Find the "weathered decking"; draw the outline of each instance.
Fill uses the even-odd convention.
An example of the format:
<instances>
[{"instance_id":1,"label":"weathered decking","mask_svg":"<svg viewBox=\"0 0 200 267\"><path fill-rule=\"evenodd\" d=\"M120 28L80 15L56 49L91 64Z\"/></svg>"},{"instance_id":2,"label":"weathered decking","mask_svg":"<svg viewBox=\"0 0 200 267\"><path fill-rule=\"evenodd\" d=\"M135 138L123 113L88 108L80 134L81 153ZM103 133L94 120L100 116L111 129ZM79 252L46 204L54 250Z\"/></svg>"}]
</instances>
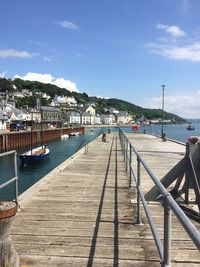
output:
<instances>
[{"instance_id":1,"label":"weathered decking","mask_svg":"<svg viewBox=\"0 0 200 267\"><path fill-rule=\"evenodd\" d=\"M53 266L75 266L79 267L84 266L160 266L158 254L148 225L145 218L143 218L143 225L136 225L135 202L134 189L128 189L128 181L121 149L117 135L109 134L105 143L99 138L90 144L88 153L80 152L74 157L66 161L58 168L45 177L35 186L26 192L20 199L20 208L12 227L12 238L20 257L20 266L32 266L36 267ZM160 178L183 157L184 148L174 143L164 142L155 137L147 135L134 135L134 142L153 171ZM174 217L171 224L176 225L173 231L173 245L172 266L198 266L200 262L199 252L194 246L181 228ZM160 207L157 212L155 203L152 210L160 231L161 227L163 213ZM151 188L152 184L146 181L143 185L146 191ZM161 154L157 153L160 148Z\"/></svg>"}]
</instances>

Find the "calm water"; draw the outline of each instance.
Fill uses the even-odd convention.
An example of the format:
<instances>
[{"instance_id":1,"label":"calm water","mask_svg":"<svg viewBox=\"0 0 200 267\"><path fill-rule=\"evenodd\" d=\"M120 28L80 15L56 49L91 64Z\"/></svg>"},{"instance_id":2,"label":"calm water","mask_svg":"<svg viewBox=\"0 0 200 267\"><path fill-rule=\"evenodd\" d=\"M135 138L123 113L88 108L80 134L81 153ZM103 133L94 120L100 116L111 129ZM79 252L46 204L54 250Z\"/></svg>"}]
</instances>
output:
<instances>
[{"instance_id":1,"label":"calm water","mask_svg":"<svg viewBox=\"0 0 200 267\"><path fill-rule=\"evenodd\" d=\"M176 125L164 125L164 133L166 133L166 137L176 140L180 141L181 142L186 143L189 136L194 135L200 135L200 124L199 122L192 124L195 126L195 130L190 130L192 131L187 130L187 128L188 124ZM145 128L147 132L152 132L160 135L161 133L161 125L155 125L151 127L150 126L146 126Z\"/></svg>"},{"instance_id":2,"label":"calm water","mask_svg":"<svg viewBox=\"0 0 200 267\"><path fill-rule=\"evenodd\" d=\"M163 129L166 134L166 137L179 141L184 143L187 142L188 137L192 135L199 135L200 137L200 122L197 122L193 124L195 126L195 130L190 131L188 130L187 129L188 124L174 125L164 125ZM147 125L140 128L139 132L143 132L144 130L144 128L147 133L152 133L156 134L161 135L161 125L155 125L149 126ZM132 132L131 128L130 127L126 129L125 130L125 131Z\"/></svg>"},{"instance_id":3,"label":"calm water","mask_svg":"<svg viewBox=\"0 0 200 267\"><path fill-rule=\"evenodd\" d=\"M89 142L96 138L103 131L107 133L108 129L93 128L93 132L89 129L85 135L76 136L63 140L57 140L49 143L51 150L50 158L42 162L31 165L25 166L21 166L19 159L18 160L18 167L19 189L19 195L23 192L64 161L72 155L82 147L84 146L84 141ZM195 123L195 131L187 131L187 124L179 125L164 125L164 131L167 137L180 141L185 143L190 135L200 135L200 123ZM1 183L13 177L14 175L13 161L8 157L0 158L0 183ZM12 198L14 196L13 191L13 186L8 186L6 190L0 190L0 200L4 200ZM149 126L141 127L140 132L143 132L145 128L147 133L154 133L160 135L161 131L161 125L155 125ZM131 127L122 128L127 132L132 132ZM117 131L117 128L110 129L113 131ZM24 152L23 150L17 152Z\"/></svg>"}]
</instances>

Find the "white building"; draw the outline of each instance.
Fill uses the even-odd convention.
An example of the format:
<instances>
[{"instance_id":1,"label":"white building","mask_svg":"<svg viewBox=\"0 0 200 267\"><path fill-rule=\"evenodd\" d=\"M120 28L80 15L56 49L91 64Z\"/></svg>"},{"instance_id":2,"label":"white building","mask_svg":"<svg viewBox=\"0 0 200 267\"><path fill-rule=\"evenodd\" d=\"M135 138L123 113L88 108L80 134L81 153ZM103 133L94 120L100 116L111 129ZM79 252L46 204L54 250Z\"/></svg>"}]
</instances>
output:
<instances>
[{"instance_id":1,"label":"white building","mask_svg":"<svg viewBox=\"0 0 200 267\"><path fill-rule=\"evenodd\" d=\"M111 108L108 110L110 114L119 114L119 110L118 110L115 108Z\"/></svg>"},{"instance_id":2,"label":"white building","mask_svg":"<svg viewBox=\"0 0 200 267\"><path fill-rule=\"evenodd\" d=\"M108 125L116 123L115 122L115 116L112 114L105 114L101 116L101 119L102 123Z\"/></svg>"},{"instance_id":3,"label":"white building","mask_svg":"<svg viewBox=\"0 0 200 267\"><path fill-rule=\"evenodd\" d=\"M6 114L8 118L9 122L22 121L23 119L23 113L22 111L18 109L15 109L9 112L6 112Z\"/></svg>"},{"instance_id":4,"label":"white building","mask_svg":"<svg viewBox=\"0 0 200 267\"><path fill-rule=\"evenodd\" d=\"M91 125L95 124L96 118L96 112L94 108L90 105L87 105L87 106L80 108L80 110L82 113L82 124L93 124Z\"/></svg>"},{"instance_id":5,"label":"white building","mask_svg":"<svg viewBox=\"0 0 200 267\"><path fill-rule=\"evenodd\" d=\"M51 106L59 106L63 104L67 104L71 107L73 107L77 106L77 102L74 97L60 96L55 95L55 96L52 101Z\"/></svg>"},{"instance_id":6,"label":"white building","mask_svg":"<svg viewBox=\"0 0 200 267\"><path fill-rule=\"evenodd\" d=\"M5 113L1 111L0 112L0 131L5 131L6 129L6 123L8 119Z\"/></svg>"},{"instance_id":7,"label":"white building","mask_svg":"<svg viewBox=\"0 0 200 267\"><path fill-rule=\"evenodd\" d=\"M102 124L101 120L101 116L98 114L96 115L95 116L95 122L93 123L98 124Z\"/></svg>"},{"instance_id":8,"label":"white building","mask_svg":"<svg viewBox=\"0 0 200 267\"><path fill-rule=\"evenodd\" d=\"M94 120L92 119L95 117L88 112L83 112L82 115L82 124L87 125L94 124Z\"/></svg>"},{"instance_id":9,"label":"white building","mask_svg":"<svg viewBox=\"0 0 200 267\"><path fill-rule=\"evenodd\" d=\"M71 124L81 124L81 117L80 113L76 112L67 112L66 115L67 119L70 125Z\"/></svg>"}]
</instances>

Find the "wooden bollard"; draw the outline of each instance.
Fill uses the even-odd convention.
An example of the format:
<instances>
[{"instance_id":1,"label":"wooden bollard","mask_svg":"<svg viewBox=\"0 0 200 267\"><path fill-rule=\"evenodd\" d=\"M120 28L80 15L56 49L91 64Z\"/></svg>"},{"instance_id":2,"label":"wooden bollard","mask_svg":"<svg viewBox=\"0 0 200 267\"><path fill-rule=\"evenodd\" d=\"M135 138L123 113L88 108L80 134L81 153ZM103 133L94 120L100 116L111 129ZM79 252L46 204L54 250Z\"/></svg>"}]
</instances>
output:
<instances>
[{"instance_id":1,"label":"wooden bollard","mask_svg":"<svg viewBox=\"0 0 200 267\"><path fill-rule=\"evenodd\" d=\"M12 201L1 201L0 204L0 267L19 267L19 257L16 250L15 249L10 236L11 225L15 215L17 213L18 205L16 202Z\"/></svg>"}]
</instances>

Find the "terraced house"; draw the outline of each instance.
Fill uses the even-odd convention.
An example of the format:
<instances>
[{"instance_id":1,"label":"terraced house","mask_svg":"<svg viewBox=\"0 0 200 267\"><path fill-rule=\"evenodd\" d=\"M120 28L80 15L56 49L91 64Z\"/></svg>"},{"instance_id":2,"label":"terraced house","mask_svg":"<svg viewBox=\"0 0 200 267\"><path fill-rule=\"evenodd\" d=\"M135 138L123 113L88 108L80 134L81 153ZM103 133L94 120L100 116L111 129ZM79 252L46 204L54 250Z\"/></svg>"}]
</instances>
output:
<instances>
[{"instance_id":1,"label":"terraced house","mask_svg":"<svg viewBox=\"0 0 200 267\"><path fill-rule=\"evenodd\" d=\"M49 126L56 127L61 127L63 122L62 121L62 113L60 109L53 107L45 106L41 106L41 119L42 123L49 127Z\"/></svg>"}]
</instances>

